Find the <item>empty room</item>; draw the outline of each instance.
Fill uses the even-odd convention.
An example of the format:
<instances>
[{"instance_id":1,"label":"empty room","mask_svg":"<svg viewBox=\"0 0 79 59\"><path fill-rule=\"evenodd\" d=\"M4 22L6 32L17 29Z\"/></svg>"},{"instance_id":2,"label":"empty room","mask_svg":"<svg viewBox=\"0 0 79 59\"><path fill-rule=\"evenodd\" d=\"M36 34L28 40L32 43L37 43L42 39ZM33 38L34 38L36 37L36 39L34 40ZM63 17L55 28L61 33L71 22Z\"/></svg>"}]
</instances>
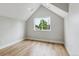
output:
<instances>
[{"instance_id":1,"label":"empty room","mask_svg":"<svg viewBox=\"0 0 79 59\"><path fill-rule=\"evenodd\" d=\"M79 3L0 3L0 56L79 56L79 39L78 41L79 37Z\"/></svg>"}]
</instances>

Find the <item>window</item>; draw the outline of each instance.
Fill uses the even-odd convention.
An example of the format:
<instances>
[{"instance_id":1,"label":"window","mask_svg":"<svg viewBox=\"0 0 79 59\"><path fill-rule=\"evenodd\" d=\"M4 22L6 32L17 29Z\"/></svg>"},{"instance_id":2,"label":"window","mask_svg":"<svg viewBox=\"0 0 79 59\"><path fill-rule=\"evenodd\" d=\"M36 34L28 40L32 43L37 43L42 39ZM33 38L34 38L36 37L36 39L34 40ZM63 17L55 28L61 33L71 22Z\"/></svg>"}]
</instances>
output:
<instances>
[{"instance_id":1,"label":"window","mask_svg":"<svg viewBox=\"0 0 79 59\"><path fill-rule=\"evenodd\" d=\"M50 17L41 17L37 18L34 18L34 30L37 31L50 31Z\"/></svg>"}]
</instances>

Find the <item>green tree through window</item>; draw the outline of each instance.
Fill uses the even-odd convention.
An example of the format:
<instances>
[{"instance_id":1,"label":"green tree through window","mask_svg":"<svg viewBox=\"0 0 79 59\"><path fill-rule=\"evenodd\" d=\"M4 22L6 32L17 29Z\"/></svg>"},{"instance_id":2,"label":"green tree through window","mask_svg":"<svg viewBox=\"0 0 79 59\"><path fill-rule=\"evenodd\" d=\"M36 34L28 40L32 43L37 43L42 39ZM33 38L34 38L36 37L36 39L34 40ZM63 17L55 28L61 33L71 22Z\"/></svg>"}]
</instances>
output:
<instances>
[{"instance_id":1,"label":"green tree through window","mask_svg":"<svg viewBox=\"0 0 79 59\"><path fill-rule=\"evenodd\" d=\"M40 21L39 25L36 25L34 26L41 30L45 30L49 28L48 27L47 22L43 19L41 20Z\"/></svg>"}]
</instances>

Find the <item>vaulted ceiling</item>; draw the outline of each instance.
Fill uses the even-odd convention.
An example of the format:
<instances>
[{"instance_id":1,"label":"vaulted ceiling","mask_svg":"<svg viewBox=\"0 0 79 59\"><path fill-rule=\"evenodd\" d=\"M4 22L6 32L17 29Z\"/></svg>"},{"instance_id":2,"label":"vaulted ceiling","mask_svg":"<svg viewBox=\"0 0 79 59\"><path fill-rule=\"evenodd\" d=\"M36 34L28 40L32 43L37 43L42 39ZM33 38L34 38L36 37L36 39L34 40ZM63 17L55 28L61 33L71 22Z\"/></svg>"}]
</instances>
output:
<instances>
[{"instance_id":1,"label":"vaulted ceiling","mask_svg":"<svg viewBox=\"0 0 79 59\"><path fill-rule=\"evenodd\" d=\"M55 4L45 3L40 4L42 3L17 3L19 4L15 3L11 4L13 3L2 3L4 4L0 4L0 16L3 16L13 18L22 20L26 20L30 17L31 17L32 14L37 10L38 10L38 9L40 6L41 5L48 9L52 12L56 13L58 15L63 18L67 15L68 11L66 11L61 8ZM65 8L64 6L63 8ZM65 4L65 6L66 6L66 5Z\"/></svg>"}]
</instances>

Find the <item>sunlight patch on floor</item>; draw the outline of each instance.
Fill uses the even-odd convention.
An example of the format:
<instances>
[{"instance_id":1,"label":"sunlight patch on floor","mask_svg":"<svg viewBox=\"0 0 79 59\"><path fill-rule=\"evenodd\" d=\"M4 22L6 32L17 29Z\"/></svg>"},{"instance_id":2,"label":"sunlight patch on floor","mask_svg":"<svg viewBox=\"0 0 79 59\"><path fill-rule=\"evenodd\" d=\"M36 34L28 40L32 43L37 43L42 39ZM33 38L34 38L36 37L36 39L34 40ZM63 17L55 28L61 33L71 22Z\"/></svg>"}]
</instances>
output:
<instances>
[{"instance_id":1,"label":"sunlight patch on floor","mask_svg":"<svg viewBox=\"0 0 79 59\"><path fill-rule=\"evenodd\" d=\"M53 50L51 50L53 49L46 45L35 45L37 46L33 46L31 50L32 51L31 54L33 56L52 56L53 54L53 56L57 55L55 51Z\"/></svg>"}]
</instances>

